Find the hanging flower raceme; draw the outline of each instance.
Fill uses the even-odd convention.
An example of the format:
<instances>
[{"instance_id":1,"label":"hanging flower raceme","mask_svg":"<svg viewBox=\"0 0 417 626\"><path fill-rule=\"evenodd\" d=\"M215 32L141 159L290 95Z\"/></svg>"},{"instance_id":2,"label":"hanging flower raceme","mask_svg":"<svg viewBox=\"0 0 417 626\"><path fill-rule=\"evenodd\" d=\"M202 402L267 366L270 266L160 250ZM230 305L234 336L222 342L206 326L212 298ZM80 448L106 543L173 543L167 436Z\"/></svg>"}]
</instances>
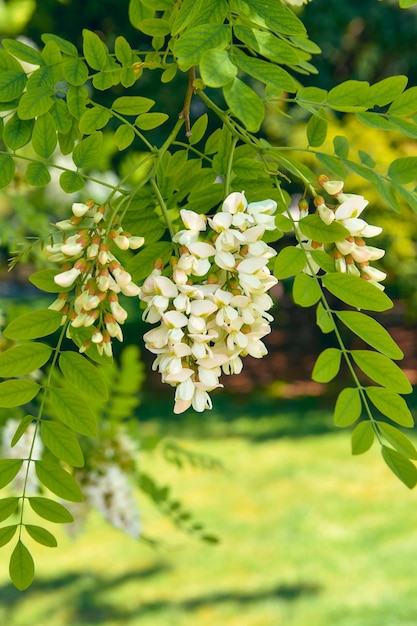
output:
<instances>
[{"instance_id":1,"label":"hanging flower raceme","mask_svg":"<svg viewBox=\"0 0 417 626\"><path fill-rule=\"evenodd\" d=\"M368 224L360 215L369 203L363 196L343 193L344 181L331 181L324 175L319 177L319 182L325 191L332 197L332 201L327 203L322 196L316 196L314 200L316 212L325 224L340 223L350 234L343 240L335 242L331 251L335 264L336 271L357 276L369 281L380 289L385 288L379 283L385 279L386 274L380 270L371 266L369 262L381 259L385 255L385 250L367 245L364 238L377 236L382 232L382 228ZM308 261L304 270L307 273L317 272L319 267L311 256L311 251L319 249L323 250L328 247L310 240L303 236L297 224L296 229L300 243L298 247L302 247L306 253ZM308 203L302 199L299 219L308 214ZM335 199L338 204L333 204Z\"/></svg>"},{"instance_id":2,"label":"hanging flower raceme","mask_svg":"<svg viewBox=\"0 0 417 626\"><path fill-rule=\"evenodd\" d=\"M265 231L275 229L274 214L277 204L272 200L247 203L244 193L234 192L226 198L220 211L209 219L190 210L180 211L184 228L175 235L174 240L179 246L179 257L175 257L164 271L160 268L154 269L141 288L139 296L146 306L142 319L158 325L144 335L146 348L157 355L152 368L161 372L162 381L176 388L174 412L181 413L191 406L199 412L212 407L210 392L221 385L219 380L222 373L228 374L239 373L242 368L242 357L249 354L260 359L267 351L262 338L269 333L272 317L266 312L272 307L272 300L267 293L277 282L266 265L277 252L261 240Z\"/></svg>"},{"instance_id":3,"label":"hanging flower raceme","mask_svg":"<svg viewBox=\"0 0 417 626\"><path fill-rule=\"evenodd\" d=\"M73 338L76 328L89 329L88 337L81 345L80 352L87 350L92 344L96 344L99 354L112 355L112 339L124 340L121 328L127 317L127 313L120 303L118 294L129 296L138 296L139 288L132 280L130 275L110 250L116 247L122 250L136 250L144 244L144 238L130 235L121 228L111 228L105 222L105 207L96 205L92 200L85 203L73 203L72 208L73 217L56 223L57 228L63 233L62 241L46 247L50 260L61 264L62 271L54 276L54 282L60 287L68 290L61 293L49 308L62 312L64 321L69 320L67 335Z\"/></svg>"}]
</instances>

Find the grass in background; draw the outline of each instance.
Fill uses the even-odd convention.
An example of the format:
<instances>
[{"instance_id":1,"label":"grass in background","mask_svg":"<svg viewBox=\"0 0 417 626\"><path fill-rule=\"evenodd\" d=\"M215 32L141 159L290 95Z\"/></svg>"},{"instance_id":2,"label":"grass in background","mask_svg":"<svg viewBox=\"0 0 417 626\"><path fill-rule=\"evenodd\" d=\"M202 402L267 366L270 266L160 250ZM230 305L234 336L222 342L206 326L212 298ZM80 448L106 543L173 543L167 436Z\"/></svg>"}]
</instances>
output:
<instances>
[{"instance_id":1,"label":"grass in background","mask_svg":"<svg viewBox=\"0 0 417 626\"><path fill-rule=\"evenodd\" d=\"M417 509L415 493L409 491L387 470L376 448L362 457L350 457L349 434L331 431L331 414L320 409L320 400L297 403L298 415L285 411L273 414L266 405L258 405L259 418L250 418L251 407L240 407L240 414L223 407L226 417L187 417L182 424L169 423L165 426L171 434L187 432L187 440L181 439L183 446L221 459L225 470L203 471L186 467L180 470L164 462L159 454L143 453L143 468L164 483L172 484L174 493L209 530L222 538L219 545L211 546L185 536L171 526L145 498L141 497L142 516L147 535L161 539L162 545L155 550L142 542L137 543L93 518L86 533L74 542L61 533L58 551L34 546L37 562L37 580L26 593L17 592L8 581L6 549L0 567L0 623L9 626L93 626L319 626L415 626L417 619L415 592L417 576ZM144 434L151 436L159 430L158 422L151 420L143 425Z\"/></svg>"}]
</instances>

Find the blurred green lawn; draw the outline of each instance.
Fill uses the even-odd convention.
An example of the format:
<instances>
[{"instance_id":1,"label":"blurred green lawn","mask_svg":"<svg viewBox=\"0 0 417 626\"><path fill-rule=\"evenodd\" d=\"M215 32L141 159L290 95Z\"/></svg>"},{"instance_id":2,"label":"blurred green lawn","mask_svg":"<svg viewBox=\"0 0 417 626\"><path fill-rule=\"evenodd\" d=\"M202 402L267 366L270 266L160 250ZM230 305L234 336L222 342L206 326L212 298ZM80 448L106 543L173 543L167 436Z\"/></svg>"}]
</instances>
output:
<instances>
[{"instance_id":1,"label":"blurred green lawn","mask_svg":"<svg viewBox=\"0 0 417 626\"><path fill-rule=\"evenodd\" d=\"M161 455L142 453L142 466L157 479L173 485L174 491L207 529L221 537L220 545L212 546L179 533L144 497L140 496L143 522L148 535L163 540L157 550L142 542L137 543L95 518L90 520L88 530L74 541L59 531L59 548L54 550L33 545L37 563L37 580L28 591L20 593L9 583L7 573L7 550L3 549L0 570L0 623L9 626L92 626L311 626L415 626L417 622L417 513L416 494L407 490L386 468L376 448L361 457L351 457L349 435L331 430L331 413L314 406L314 399L298 404L298 416L279 413L254 419L244 415L227 420L199 415L199 428L187 428L188 438L179 440L185 447L220 458L225 470L202 471L187 467L180 470L162 460ZM151 420L142 427L151 436L159 426ZM179 427L171 424L173 434Z\"/></svg>"}]
</instances>

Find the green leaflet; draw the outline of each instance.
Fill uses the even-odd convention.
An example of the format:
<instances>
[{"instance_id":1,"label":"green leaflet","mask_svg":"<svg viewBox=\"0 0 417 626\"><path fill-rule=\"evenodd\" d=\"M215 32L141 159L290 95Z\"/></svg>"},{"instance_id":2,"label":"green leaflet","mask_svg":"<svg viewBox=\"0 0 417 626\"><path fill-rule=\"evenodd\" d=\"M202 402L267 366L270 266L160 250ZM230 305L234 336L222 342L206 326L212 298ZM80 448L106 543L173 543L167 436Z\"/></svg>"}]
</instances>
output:
<instances>
[{"instance_id":1,"label":"green leaflet","mask_svg":"<svg viewBox=\"0 0 417 626\"><path fill-rule=\"evenodd\" d=\"M254 50L271 61L278 64L284 64L292 66L298 66L300 59L299 53L288 43L284 40L277 38L273 33L255 29L244 26L236 26L234 29L235 36L248 46L249 50Z\"/></svg>"},{"instance_id":2,"label":"green leaflet","mask_svg":"<svg viewBox=\"0 0 417 626\"><path fill-rule=\"evenodd\" d=\"M194 145L198 143L204 136L206 132L208 124L208 115L205 113L196 120L192 126L191 131L191 136L189 137L189 141L190 145ZM184 161L184 166L186 162L186 155L185 151L181 151L174 154L183 154L185 158ZM176 176L178 173L178 169L175 165Z\"/></svg>"},{"instance_id":3,"label":"green leaflet","mask_svg":"<svg viewBox=\"0 0 417 626\"><path fill-rule=\"evenodd\" d=\"M61 272L58 270L49 269L47 270L41 270L29 276L29 281L38 288L46 292L51 293L67 292L71 290L70 288L62 287L58 286L54 281L54 276Z\"/></svg>"},{"instance_id":4,"label":"green leaflet","mask_svg":"<svg viewBox=\"0 0 417 626\"><path fill-rule=\"evenodd\" d=\"M372 102L370 100L370 85L365 81L348 80L335 87L329 91L327 101L328 105L335 110L343 112L348 112L365 111L372 106Z\"/></svg>"},{"instance_id":5,"label":"green leaflet","mask_svg":"<svg viewBox=\"0 0 417 626\"><path fill-rule=\"evenodd\" d=\"M326 168L340 180L346 180L346 174L344 169L340 161L337 157L327 154L318 152L316 155L317 160Z\"/></svg>"},{"instance_id":6,"label":"green leaflet","mask_svg":"<svg viewBox=\"0 0 417 626\"><path fill-rule=\"evenodd\" d=\"M60 49L57 43L53 41L48 41L41 52L41 54L45 62L49 66L59 65L62 61L62 54Z\"/></svg>"},{"instance_id":7,"label":"green leaflet","mask_svg":"<svg viewBox=\"0 0 417 626\"><path fill-rule=\"evenodd\" d=\"M343 324L368 344L380 352L393 359L402 359L404 355L390 335L382 325L372 318L365 314L353 311L335 311L336 316L343 322Z\"/></svg>"},{"instance_id":8,"label":"green leaflet","mask_svg":"<svg viewBox=\"0 0 417 626\"><path fill-rule=\"evenodd\" d=\"M379 384L399 393L412 393L412 386L403 372L393 361L386 356L377 352L366 350L352 350L350 353L356 364L367 376Z\"/></svg>"},{"instance_id":9,"label":"green leaflet","mask_svg":"<svg viewBox=\"0 0 417 626\"><path fill-rule=\"evenodd\" d=\"M154 9L149 8L142 4L141 0L129 0L129 20L132 25L136 28L138 28L138 24L144 19L152 17L154 14Z\"/></svg>"},{"instance_id":10,"label":"green leaflet","mask_svg":"<svg viewBox=\"0 0 417 626\"><path fill-rule=\"evenodd\" d=\"M39 480L44 486L56 495L66 500L73 502L81 502L83 498L81 491L75 479L56 462L49 460L36 461L35 462L36 473Z\"/></svg>"},{"instance_id":11,"label":"green leaflet","mask_svg":"<svg viewBox=\"0 0 417 626\"><path fill-rule=\"evenodd\" d=\"M94 107L87 109L83 114L79 122L79 129L82 134L91 134L100 129L104 127L108 122L111 116L107 109L103 107L94 106Z\"/></svg>"},{"instance_id":12,"label":"green leaflet","mask_svg":"<svg viewBox=\"0 0 417 626\"><path fill-rule=\"evenodd\" d=\"M227 0L183 0L177 13L174 22L172 26L171 35L175 36L190 25L195 26L202 24L223 24L225 18L229 9Z\"/></svg>"},{"instance_id":13,"label":"green leaflet","mask_svg":"<svg viewBox=\"0 0 417 626\"><path fill-rule=\"evenodd\" d=\"M325 110L321 108L316 114L312 115L307 125L306 129L307 135L308 145L312 147L317 147L321 146L324 142L326 138L328 125Z\"/></svg>"},{"instance_id":14,"label":"green leaflet","mask_svg":"<svg viewBox=\"0 0 417 626\"><path fill-rule=\"evenodd\" d=\"M85 87L79 86L70 86L67 93L67 105L69 113L74 117L79 120L82 116L86 108L88 100L88 93Z\"/></svg>"},{"instance_id":15,"label":"green leaflet","mask_svg":"<svg viewBox=\"0 0 417 626\"><path fill-rule=\"evenodd\" d=\"M16 476L21 468L23 463L23 459L0 459L0 488L2 488L9 484Z\"/></svg>"},{"instance_id":16,"label":"green leaflet","mask_svg":"<svg viewBox=\"0 0 417 626\"><path fill-rule=\"evenodd\" d=\"M48 112L54 104L54 100L51 93L50 89L46 89L43 87L34 87L23 94L20 100L17 110L19 117L23 120L33 119Z\"/></svg>"},{"instance_id":17,"label":"green leaflet","mask_svg":"<svg viewBox=\"0 0 417 626\"><path fill-rule=\"evenodd\" d=\"M359 388L344 388L339 394L336 402L334 416L334 422L337 427L346 427L351 425L357 421L360 418L362 410L362 403Z\"/></svg>"},{"instance_id":18,"label":"green leaflet","mask_svg":"<svg viewBox=\"0 0 417 626\"><path fill-rule=\"evenodd\" d=\"M406 403L402 397L389 389L381 387L370 387L372 386L364 388L370 400L381 413L393 421L401 426L412 428L414 424L414 421L410 411L408 408Z\"/></svg>"},{"instance_id":19,"label":"green leaflet","mask_svg":"<svg viewBox=\"0 0 417 626\"><path fill-rule=\"evenodd\" d=\"M39 116L36 120L33 128L32 143L33 148L40 157L47 159L53 154L57 144L57 139L54 120L50 113L46 113L43 115Z\"/></svg>"},{"instance_id":20,"label":"green leaflet","mask_svg":"<svg viewBox=\"0 0 417 626\"><path fill-rule=\"evenodd\" d=\"M399 184L392 180L392 185L396 192L405 200L412 210L417 213L417 199L416 194L406 189Z\"/></svg>"},{"instance_id":21,"label":"green leaflet","mask_svg":"<svg viewBox=\"0 0 417 626\"><path fill-rule=\"evenodd\" d=\"M16 70L8 70L0 72L0 102L10 102L18 98L22 93L26 85L27 77L23 70L21 68L20 71Z\"/></svg>"},{"instance_id":22,"label":"green leaflet","mask_svg":"<svg viewBox=\"0 0 417 626\"><path fill-rule=\"evenodd\" d=\"M292 92L296 92L296 83L290 74L285 70L279 66L261 59L243 55L236 55L235 59L234 59L240 69L251 76L269 86L277 92L287 91Z\"/></svg>"},{"instance_id":23,"label":"green leaflet","mask_svg":"<svg viewBox=\"0 0 417 626\"><path fill-rule=\"evenodd\" d=\"M137 116L139 114L148 112L152 108L155 103L155 101L149 98L140 96L123 96L116 99L113 103L111 108L118 113L125 115Z\"/></svg>"},{"instance_id":24,"label":"green leaflet","mask_svg":"<svg viewBox=\"0 0 417 626\"><path fill-rule=\"evenodd\" d=\"M42 367L49 359L52 352L52 348L42 343L29 343L12 347L0 354L0 377L7 377L22 376L30 373Z\"/></svg>"},{"instance_id":25,"label":"green leaflet","mask_svg":"<svg viewBox=\"0 0 417 626\"><path fill-rule=\"evenodd\" d=\"M51 452L60 460L75 467L84 467L84 457L78 439L72 431L62 424L58 422L48 421L42 421L41 428L41 436L44 443Z\"/></svg>"},{"instance_id":26,"label":"green leaflet","mask_svg":"<svg viewBox=\"0 0 417 626\"><path fill-rule=\"evenodd\" d=\"M264 105L262 100L255 91L238 78L234 78L233 81L223 87L223 94L227 104L230 108L234 116L241 120L249 131L254 132L258 131L263 121L265 113Z\"/></svg>"},{"instance_id":27,"label":"green leaflet","mask_svg":"<svg viewBox=\"0 0 417 626\"><path fill-rule=\"evenodd\" d=\"M160 18L147 18L137 23L136 27L142 32L147 35L154 37L164 37L170 33L170 25L166 19Z\"/></svg>"},{"instance_id":28,"label":"green leaflet","mask_svg":"<svg viewBox=\"0 0 417 626\"><path fill-rule=\"evenodd\" d=\"M0 407L5 408L17 407L25 404L29 402L37 395L41 388L38 384L31 380L21 379L14 379L12 380L8 380L0 383Z\"/></svg>"},{"instance_id":29,"label":"green leaflet","mask_svg":"<svg viewBox=\"0 0 417 626\"><path fill-rule=\"evenodd\" d=\"M42 56L38 51L33 48L22 42L17 40L4 38L2 41L2 46L11 54L15 57L27 63L35 65L44 65L44 60Z\"/></svg>"},{"instance_id":30,"label":"green leaflet","mask_svg":"<svg viewBox=\"0 0 417 626\"><path fill-rule=\"evenodd\" d=\"M133 53L130 45L127 41L123 36L117 36L115 42L114 49L117 60L124 65L129 65L132 61L132 57Z\"/></svg>"},{"instance_id":31,"label":"green leaflet","mask_svg":"<svg viewBox=\"0 0 417 626\"><path fill-rule=\"evenodd\" d=\"M15 512L20 499L19 497L9 497L0 499L0 521L3 521L9 517Z\"/></svg>"},{"instance_id":32,"label":"green leaflet","mask_svg":"<svg viewBox=\"0 0 417 626\"><path fill-rule=\"evenodd\" d=\"M71 85L75 86L79 86L83 85L87 82L88 78L89 72L88 68L86 64L82 59L78 58L73 58L66 61L63 65L63 74L66 81Z\"/></svg>"},{"instance_id":33,"label":"green leaflet","mask_svg":"<svg viewBox=\"0 0 417 626\"><path fill-rule=\"evenodd\" d=\"M89 407L89 403L86 398L65 389L50 388L50 400L55 416L59 419L66 425L78 433L87 436L95 436L97 433L97 428L96 417Z\"/></svg>"},{"instance_id":34,"label":"green leaflet","mask_svg":"<svg viewBox=\"0 0 417 626\"><path fill-rule=\"evenodd\" d=\"M8 543L9 543L15 534L17 527L17 525L12 525L1 528L0 529L0 548Z\"/></svg>"},{"instance_id":35,"label":"green leaflet","mask_svg":"<svg viewBox=\"0 0 417 626\"><path fill-rule=\"evenodd\" d=\"M22 591L28 588L33 581L35 569L33 559L29 551L20 539L19 539L14 549L10 558L9 569L10 578L18 590Z\"/></svg>"},{"instance_id":36,"label":"green leaflet","mask_svg":"<svg viewBox=\"0 0 417 626\"><path fill-rule=\"evenodd\" d=\"M61 188L67 193L73 193L83 188L85 184L85 180L80 174L75 171L66 171L61 174L59 181ZM57 289L54 290L57 291ZM66 289L63 290L66 291Z\"/></svg>"},{"instance_id":37,"label":"green leaflet","mask_svg":"<svg viewBox=\"0 0 417 626\"><path fill-rule=\"evenodd\" d=\"M56 523L69 523L73 521L73 518L71 514L63 505L48 498L42 497L30 497L29 500L30 505L34 512L41 517L49 521Z\"/></svg>"},{"instance_id":38,"label":"green leaflet","mask_svg":"<svg viewBox=\"0 0 417 626\"><path fill-rule=\"evenodd\" d=\"M231 32L229 27L225 25L209 24L204 24L185 31L175 42L173 47L174 55L176 56L179 67L182 71L187 71L191 66L199 65L202 55L207 51L214 48L224 49L228 44L230 40Z\"/></svg>"},{"instance_id":39,"label":"green leaflet","mask_svg":"<svg viewBox=\"0 0 417 626\"><path fill-rule=\"evenodd\" d=\"M75 45L68 41L63 38L54 34L46 33L41 35L41 38L44 43L47 43L51 41L54 42L63 53L69 56L73 56L78 57L78 51Z\"/></svg>"},{"instance_id":40,"label":"green leaflet","mask_svg":"<svg viewBox=\"0 0 417 626\"><path fill-rule=\"evenodd\" d=\"M323 250L316 249L318 250L311 250L310 254L314 262L318 264L321 269L327 273L335 273L335 265L334 260L331 255Z\"/></svg>"},{"instance_id":41,"label":"green leaflet","mask_svg":"<svg viewBox=\"0 0 417 626\"><path fill-rule=\"evenodd\" d=\"M319 285L316 279L303 273L298 273L294 280L292 292L293 299L295 303L303 307L309 307L315 304L320 300L322 293Z\"/></svg>"},{"instance_id":42,"label":"green leaflet","mask_svg":"<svg viewBox=\"0 0 417 626\"><path fill-rule=\"evenodd\" d=\"M8 339L34 339L47 336L53 333L60 327L62 319L62 315L56 311L46 309L37 311L26 313L11 321L9 325L3 330L3 335Z\"/></svg>"},{"instance_id":43,"label":"green leaflet","mask_svg":"<svg viewBox=\"0 0 417 626\"><path fill-rule=\"evenodd\" d=\"M144 113L138 116L135 121L135 125L142 130L151 130L158 127L164 123L169 117L167 114L159 112L155 112L151 113Z\"/></svg>"},{"instance_id":44,"label":"green leaflet","mask_svg":"<svg viewBox=\"0 0 417 626\"><path fill-rule=\"evenodd\" d=\"M205 52L201 57L200 66L201 77L206 85L213 88L222 87L234 79L237 74L238 69L232 61L230 56L227 51L214 48Z\"/></svg>"},{"instance_id":45,"label":"green leaflet","mask_svg":"<svg viewBox=\"0 0 417 626\"><path fill-rule=\"evenodd\" d=\"M408 488L412 489L417 483L417 470L411 461L395 450L392 449L385 446L382 446L381 450L383 458L386 463L391 470Z\"/></svg>"},{"instance_id":46,"label":"green leaflet","mask_svg":"<svg viewBox=\"0 0 417 626\"><path fill-rule=\"evenodd\" d=\"M107 60L108 51L107 47L97 34L87 29L83 29L82 33L83 35L83 51L87 62L94 70L101 70L105 69Z\"/></svg>"},{"instance_id":47,"label":"green leaflet","mask_svg":"<svg viewBox=\"0 0 417 626\"><path fill-rule=\"evenodd\" d=\"M390 165L388 169L388 175L396 182L402 184L409 183L417 180L417 157L407 156L409 157L399 158L394 160Z\"/></svg>"},{"instance_id":48,"label":"green leaflet","mask_svg":"<svg viewBox=\"0 0 417 626\"><path fill-rule=\"evenodd\" d=\"M43 187L47 185L51 180L51 176L48 169L44 163L38 162L31 162L26 169L25 178L28 184L37 187Z\"/></svg>"},{"instance_id":49,"label":"green leaflet","mask_svg":"<svg viewBox=\"0 0 417 626\"><path fill-rule=\"evenodd\" d=\"M280 251L276 259L274 269L274 275L279 279L284 279L296 275L304 269L306 265L306 255L302 249L292 246L287 246Z\"/></svg>"},{"instance_id":50,"label":"green leaflet","mask_svg":"<svg viewBox=\"0 0 417 626\"><path fill-rule=\"evenodd\" d=\"M388 113L394 115L409 115L413 114L417 112L417 86L415 86L410 88L405 91L398 97L394 101L388 109Z\"/></svg>"},{"instance_id":51,"label":"green leaflet","mask_svg":"<svg viewBox=\"0 0 417 626\"><path fill-rule=\"evenodd\" d=\"M23 120L15 113L8 121L5 125L3 136L6 145L13 150L17 150L27 144L31 138L34 126L34 120Z\"/></svg>"},{"instance_id":52,"label":"green leaflet","mask_svg":"<svg viewBox=\"0 0 417 626\"><path fill-rule=\"evenodd\" d=\"M407 76L401 75L397 75L386 78L370 86L369 93L368 91L369 98L375 105L382 107L392 102L402 94L407 85L408 81Z\"/></svg>"},{"instance_id":53,"label":"green leaflet","mask_svg":"<svg viewBox=\"0 0 417 626\"><path fill-rule=\"evenodd\" d=\"M413 443L396 427L384 422L377 422L378 428L385 439L389 443L401 454L411 459L417 459L417 451Z\"/></svg>"},{"instance_id":54,"label":"green leaflet","mask_svg":"<svg viewBox=\"0 0 417 626\"><path fill-rule=\"evenodd\" d=\"M319 302L317 307L316 314L316 322L322 332L326 334L333 331L335 329L335 325L332 317L330 313L326 311L321 302Z\"/></svg>"},{"instance_id":55,"label":"green leaflet","mask_svg":"<svg viewBox=\"0 0 417 626\"><path fill-rule=\"evenodd\" d=\"M53 106L50 110L50 114L53 118L56 129L59 133L65 133L69 131L71 127L72 123L72 118L68 110L67 103L60 99L56 99Z\"/></svg>"},{"instance_id":56,"label":"green leaflet","mask_svg":"<svg viewBox=\"0 0 417 626\"><path fill-rule=\"evenodd\" d=\"M8 186L13 179L15 171L15 164L13 158L8 154L0 154L0 189L4 188L4 187Z\"/></svg>"},{"instance_id":57,"label":"green leaflet","mask_svg":"<svg viewBox=\"0 0 417 626\"><path fill-rule=\"evenodd\" d=\"M340 367L342 354L340 349L332 348L327 348L319 355L314 366L312 374L312 379L317 382L325 383L329 382L338 374Z\"/></svg>"},{"instance_id":58,"label":"green leaflet","mask_svg":"<svg viewBox=\"0 0 417 626\"><path fill-rule=\"evenodd\" d=\"M417 0L399 0L399 4L400 8L408 8L417 4Z\"/></svg>"},{"instance_id":59,"label":"green leaflet","mask_svg":"<svg viewBox=\"0 0 417 626\"><path fill-rule=\"evenodd\" d=\"M35 525L29 524L25 524L25 529L32 538L38 543L45 546L50 547L56 547L57 543L56 538L47 530L41 527Z\"/></svg>"},{"instance_id":60,"label":"green leaflet","mask_svg":"<svg viewBox=\"0 0 417 626\"><path fill-rule=\"evenodd\" d=\"M116 130L113 138L114 142L119 150L121 151L125 149L131 145L135 138L135 133L132 128L126 125L122 124Z\"/></svg>"},{"instance_id":61,"label":"green leaflet","mask_svg":"<svg viewBox=\"0 0 417 626\"><path fill-rule=\"evenodd\" d=\"M354 455L358 455L363 453L367 451L372 445L374 441L374 431L372 423L369 421L360 421L357 425L352 433L352 441L351 439L352 453Z\"/></svg>"},{"instance_id":62,"label":"green leaflet","mask_svg":"<svg viewBox=\"0 0 417 626\"><path fill-rule=\"evenodd\" d=\"M305 236L314 241L324 243L330 243L343 240L349 236L349 231L340 224L334 221L330 225L326 225L318 215L314 214L302 218L299 222L299 227L301 231Z\"/></svg>"},{"instance_id":63,"label":"green leaflet","mask_svg":"<svg viewBox=\"0 0 417 626\"><path fill-rule=\"evenodd\" d=\"M325 275L320 277L324 286L335 296L342 301L351 306L360 309L376 311L385 311L393 306L392 302L386 294L370 283L358 277L341 273L335 273Z\"/></svg>"},{"instance_id":64,"label":"green leaflet","mask_svg":"<svg viewBox=\"0 0 417 626\"><path fill-rule=\"evenodd\" d=\"M103 136L101 131L97 131L79 142L75 147L73 153L73 160L76 166L80 168L86 168L91 167L97 163L97 156L100 152L103 140Z\"/></svg>"},{"instance_id":65,"label":"green leaflet","mask_svg":"<svg viewBox=\"0 0 417 626\"><path fill-rule=\"evenodd\" d=\"M16 444L20 439L26 431L28 427L35 419L32 415L26 415L20 422L12 439L11 443L11 447L15 446Z\"/></svg>"},{"instance_id":66,"label":"green leaflet","mask_svg":"<svg viewBox=\"0 0 417 626\"><path fill-rule=\"evenodd\" d=\"M62 352L59 358L59 366L67 382L68 382L79 391L87 398L108 399L108 394L107 386L98 368L94 365L85 357L78 353L70 351Z\"/></svg>"}]
</instances>

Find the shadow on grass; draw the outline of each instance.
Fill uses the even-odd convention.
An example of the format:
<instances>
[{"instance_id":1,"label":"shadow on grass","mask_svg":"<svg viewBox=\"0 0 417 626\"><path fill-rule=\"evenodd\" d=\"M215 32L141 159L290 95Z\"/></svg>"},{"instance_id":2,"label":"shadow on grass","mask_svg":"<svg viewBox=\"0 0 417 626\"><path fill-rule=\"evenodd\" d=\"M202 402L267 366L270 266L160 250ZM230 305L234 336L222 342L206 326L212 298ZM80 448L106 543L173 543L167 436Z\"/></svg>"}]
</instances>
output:
<instances>
[{"instance_id":1,"label":"shadow on grass","mask_svg":"<svg viewBox=\"0 0 417 626\"><path fill-rule=\"evenodd\" d=\"M285 584L263 590L249 590L245 592L221 591L183 600L138 601L137 606L128 608L109 602L108 595L116 591L118 587L130 582L139 582L145 578L156 576L169 570L169 566L159 564L144 570L132 572L110 579L104 576L76 573L52 579L38 579L29 589L24 592L24 596L10 583L0 588L0 608L7 608L11 620L14 607L23 599L29 603L40 595L53 593L65 588L65 603L68 609L66 624L98 624L110 620L121 620L121 624L127 620L161 612L172 611L193 612L204 606L214 606L225 603L234 603L245 605L270 601L280 601L293 602L305 596L316 595L321 592L321 587L314 583ZM45 618L54 619L55 608L51 607L44 614Z\"/></svg>"}]
</instances>

